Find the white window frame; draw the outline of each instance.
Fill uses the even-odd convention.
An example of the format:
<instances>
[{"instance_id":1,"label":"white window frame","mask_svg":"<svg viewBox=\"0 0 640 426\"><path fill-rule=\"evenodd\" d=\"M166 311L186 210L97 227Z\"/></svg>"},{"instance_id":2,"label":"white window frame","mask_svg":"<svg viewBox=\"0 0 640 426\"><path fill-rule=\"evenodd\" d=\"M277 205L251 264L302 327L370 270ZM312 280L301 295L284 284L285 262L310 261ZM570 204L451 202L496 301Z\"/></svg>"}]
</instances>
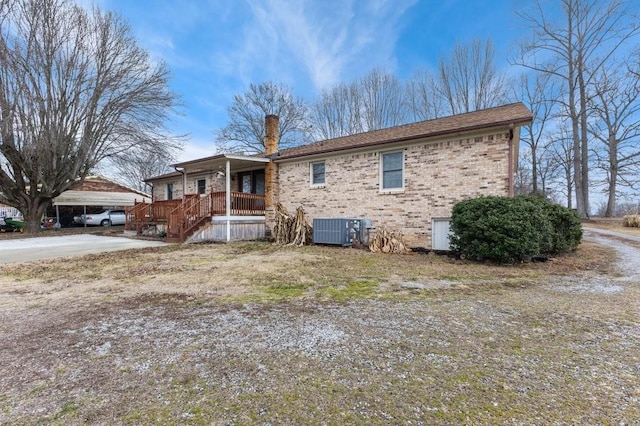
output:
<instances>
[{"instance_id":1,"label":"white window frame","mask_svg":"<svg viewBox=\"0 0 640 426\"><path fill-rule=\"evenodd\" d=\"M174 182L170 182L166 184L166 192L165 196L166 200L172 200L174 199L173 196L175 184Z\"/></svg>"},{"instance_id":2,"label":"white window frame","mask_svg":"<svg viewBox=\"0 0 640 426\"><path fill-rule=\"evenodd\" d=\"M310 186L313 187L318 188L325 187L326 183L326 162L327 161L323 160L322 161L318 161L310 162L309 165L309 169L310 179L309 177ZM323 164L325 169L324 170L324 182L320 183L315 183L314 180L313 167L317 164Z\"/></svg>"},{"instance_id":3,"label":"white window frame","mask_svg":"<svg viewBox=\"0 0 640 426\"><path fill-rule=\"evenodd\" d=\"M379 188L381 193L386 193L403 192L405 189L405 160L404 149L399 150L385 151L379 153ZM397 154L400 153L402 157L402 170L401 168L402 176L402 184L400 187L388 188L384 188L384 159L385 155L392 154Z\"/></svg>"},{"instance_id":4,"label":"white window frame","mask_svg":"<svg viewBox=\"0 0 640 426\"><path fill-rule=\"evenodd\" d=\"M207 189L207 183L206 178L196 178L195 181L195 190L196 194L201 195L206 195ZM202 181L204 182L204 192L201 193L199 190L199 182Z\"/></svg>"}]
</instances>

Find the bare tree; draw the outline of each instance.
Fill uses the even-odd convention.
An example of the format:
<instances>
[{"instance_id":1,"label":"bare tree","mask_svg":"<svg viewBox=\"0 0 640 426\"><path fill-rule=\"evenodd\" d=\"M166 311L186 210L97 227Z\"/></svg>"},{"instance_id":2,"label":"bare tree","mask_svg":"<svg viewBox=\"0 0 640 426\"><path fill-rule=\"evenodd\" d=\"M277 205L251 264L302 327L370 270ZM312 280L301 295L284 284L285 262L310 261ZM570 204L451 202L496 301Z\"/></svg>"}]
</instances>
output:
<instances>
[{"instance_id":1,"label":"bare tree","mask_svg":"<svg viewBox=\"0 0 640 426\"><path fill-rule=\"evenodd\" d=\"M537 189L532 192L542 194L546 198L553 201L556 192L554 182L558 180L562 175L563 167L557 160L554 155L555 151L554 144L557 141L547 140L539 149L539 156L536 163L537 165L537 174L538 184Z\"/></svg>"},{"instance_id":2,"label":"bare tree","mask_svg":"<svg viewBox=\"0 0 640 426\"><path fill-rule=\"evenodd\" d=\"M535 0L532 12L520 11L520 15L533 31L531 39L520 44L520 58L515 62L536 71L551 75L560 81L565 95L560 101L563 105L563 114L569 119L573 141L574 162L573 167L576 196L576 205L579 215L584 218L589 217L589 165L588 127L589 113L588 106L590 98L589 87L600 71L623 46L639 33L640 23L636 20L626 18L632 17L627 2L620 0L560 0L561 12L545 9L540 1ZM553 18L561 15L563 20Z\"/></svg>"},{"instance_id":3,"label":"bare tree","mask_svg":"<svg viewBox=\"0 0 640 426\"><path fill-rule=\"evenodd\" d=\"M436 85L439 94L447 105L450 114L457 114L469 112L504 104L509 98L508 82L505 76L496 69L494 58L496 49L490 39L483 40L476 39L470 44L457 43L448 57L444 56L440 59L438 66L438 74Z\"/></svg>"},{"instance_id":4,"label":"bare tree","mask_svg":"<svg viewBox=\"0 0 640 426\"><path fill-rule=\"evenodd\" d=\"M364 131L363 122L361 118L360 99L358 88L356 84L347 85L342 83L328 89L323 90L319 99L312 105L310 117L315 137L319 139L330 139L351 134L359 133Z\"/></svg>"},{"instance_id":5,"label":"bare tree","mask_svg":"<svg viewBox=\"0 0 640 426\"><path fill-rule=\"evenodd\" d=\"M320 99L313 104L311 112L311 122L313 126L315 137L323 139L327 139L400 125L405 123L407 117L405 104L403 98L404 93L402 83L392 74L387 71L373 68L367 75L348 85L344 84L339 84L322 92Z\"/></svg>"},{"instance_id":6,"label":"bare tree","mask_svg":"<svg viewBox=\"0 0 640 426\"><path fill-rule=\"evenodd\" d=\"M437 82L432 73L425 69L420 69L413 73L413 74L406 83L405 88L405 102L407 106L407 112L413 121L420 121L438 118L447 114L449 108L444 103L443 99L440 95L437 85Z\"/></svg>"},{"instance_id":7,"label":"bare tree","mask_svg":"<svg viewBox=\"0 0 640 426\"><path fill-rule=\"evenodd\" d=\"M593 100L593 107L595 119L590 122L589 131L601 145L593 150L596 157L596 164L605 174L607 201L604 217L613 217L616 213L616 202L618 187L622 186L633 189L638 189L638 172L640 168L640 79L636 73L632 72L624 67L620 66L610 69L603 70L602 74L594 81L595 96Z\"/></svg>"},{"instance_id":8,"label":"bare tree","mask_svg":"<svg viewBox=\"0 0 640 426\"><path fill-rule=\"evenodd\" d=\"M364 124L364 130L369 131L396 126L406 122L406 116L403 101L403 86L396 76L389 72L378 69L374 69L361 79L358 84L362 102L362 116Z\"/></svg>"},{"instance_id":9,"label":"bare tree","mask_svg":"<svg viewBox=\"0 0 640 426\"><path fill-rule=\"evenodd\" d=\"M561 125L556 135L553 137L554 141L548 145L551 151L552 159L560 172L560 178L564 187L564 194L566 198L567 208L573 208L573 199L574 179L575 175L573 170L575 154L574 149L573 139L570 134L565 125Z\"/></svg>"},{"instance_id":10,"label":"bare tree","mask_svg":"<svg viewBox=\"0 0 640 426\"><path fill-rule=\"evenodd\" d=\"M520 157L515 175L514 184L514 193L517 195L525 195L533 193L532 186L532 179L531 156L528 146L520 152Z\"/></svg>"},{"instance_id":11,"label":"bare tree","mask_svg":"<svg viewBox=\"0 0 640 426\"><path fill-rule=\"evenodd\" d=\"M528 105L533 114L533 118L532 122L524 127L524 131L521 136L521 142L528 147L527 153L531 156L529 160L531 167L531 191L536 194L539 190L539 176L542 167L548 172L548 164L542 165L546 162L544 157L548 152L543 145L543 141L548 131L548 125L553 117L553 99L555 99L555 88L552 80L545 74L538 74L532 80L526 74L522 74L520 81L519 92L516 96L520 98L524 103Z\"/></svg>"},{"instance_id":12,"label":"bare tree","mask_svg":"<svg viewBox=\"0 0 640 426\"><path fill-rule=\"evenodd\" d=\"M279 116L280 147L288 147L295 146L308 141L310 137L311 128L308 117L308 108L304 100L295 96L290 88L270 82L266 82L258 85L251 84L248 91L243 94L234 96L232 104L227 108L229 123L221 129L215 132L216 138L223 151L238 151L250 153L264 152L265 116L271 114Z\"/></svg>"},{"instance_id":13,"label":"bare tree","mask_svg":"<svg viewBox=\"0 0 640 426\"><path fill-rule=\"evenodd\" d=\"M1 0L0 8L0 144L0 201L20 209L25 216L27 232L38 231L42 215L51 199L82 183L85 177L101 160L136 147L152 150L167 139L164 124L175 104L176 97L168 86L169 74L164 64L152 61L146 52L138 46L127 24L117 15L102 12L96 7L88 11L67 0Z\"/></svg>"},{"instance_id":14,"label":"bare tree","mask_svg":"<svg viewBox=\"0 0 640 426\"><path fill-rule=\"evenodd\" d=\"M144 179L173 171L170 165L176 161L176 149L172 146L164 146L154 150L135 147L127 152L126 155L120 155L112 157L109 162L118 174L118 180L137 190L149 192L149 189L145 183Z\"/></svg>"}]
</instances>

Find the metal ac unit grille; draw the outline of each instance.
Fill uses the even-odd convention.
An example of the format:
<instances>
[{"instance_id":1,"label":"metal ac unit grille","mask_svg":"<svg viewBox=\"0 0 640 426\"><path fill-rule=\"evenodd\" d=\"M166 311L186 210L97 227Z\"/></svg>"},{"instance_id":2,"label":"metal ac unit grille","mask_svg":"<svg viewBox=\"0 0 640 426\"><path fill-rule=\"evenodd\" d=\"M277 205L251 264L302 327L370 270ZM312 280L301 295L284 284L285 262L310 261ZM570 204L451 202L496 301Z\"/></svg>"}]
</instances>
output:
<instances>
[{"instance_id":1,"label":"metal ac unit grille","mask_svg":"<svg viewBox=\"0 0 640 426\"><path fill-rule=\"evenodd\" d=\"M313 221L313 244L328 244L346 246L351 246L355 238L364 242L364 226L366 220L350 218L315 218Z\"/></svg>"}]
</instances>

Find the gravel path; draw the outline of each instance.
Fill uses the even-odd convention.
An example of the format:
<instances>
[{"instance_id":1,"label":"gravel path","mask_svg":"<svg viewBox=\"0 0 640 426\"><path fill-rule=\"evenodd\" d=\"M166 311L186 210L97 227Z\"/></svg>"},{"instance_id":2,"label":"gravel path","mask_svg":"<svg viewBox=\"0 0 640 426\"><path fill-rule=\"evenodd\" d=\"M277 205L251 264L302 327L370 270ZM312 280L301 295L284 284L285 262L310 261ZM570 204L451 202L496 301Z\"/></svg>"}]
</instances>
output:
<instances>
[{"instance_id":1,"label":"gravel path","mask_svg":"<svg viewBox=\"0 0 640 426\"><path fill-rule=\"evenodd\" d=\"M587 227L589 226L583 226L583 230L585 231L585 236L589 237L594 235L592 234L598 234L602 236L614 237L622 239L630 240L631 241L640 242L640 236L637 236L619 232L597 228Z\"/></svg>"},{"instance_id":2,"label":"gravel path","mask_svg":"<svg viewBox=\"0 0 640 426\"><path fill-rule=\"evenodd\" d=\"M615 266L626 275L625 280L636 281L640 280L640 247L634 243L640 243L640 237L613 231L586 227L583 227L585 239L604 245L612 247L618 254L619 260Z\"/></svg>"}]
</instances>

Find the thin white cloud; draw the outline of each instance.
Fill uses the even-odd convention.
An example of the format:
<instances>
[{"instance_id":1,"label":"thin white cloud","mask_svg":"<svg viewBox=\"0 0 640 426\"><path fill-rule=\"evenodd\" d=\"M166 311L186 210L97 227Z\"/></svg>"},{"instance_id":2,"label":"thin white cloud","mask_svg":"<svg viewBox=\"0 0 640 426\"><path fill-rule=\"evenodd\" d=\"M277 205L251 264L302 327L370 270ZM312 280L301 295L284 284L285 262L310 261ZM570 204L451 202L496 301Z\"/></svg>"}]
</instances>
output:
<instances>
[{"instance_id":1,"label":"thin white cloud","mask_svg":"<svg viewBox=\"0 0 640 426\"><path fill-rule=\"evenodd\" d=\"M215 149L212 131L224 125L225 107L230 104L233 96L246 90L249 84L271 80L291 86L297 94L312 99L319 90L364 74L374 67L383 66L393 70L396 63L396 44L407 18L407 12L418 0L205 0L179 1L163 0L132 2L125 0L95 0L103 9L120 12L130 23L141 44L154 58L164 60L177 77L171 84L183 97L187 118L175 122L177 133L190 133L192 142L184 151L183 158L192 157L197 145L204 146L202 154L210 156Z\"/></svg>"},{"instance_id":2,"label":"thin white cloud","mask_svg":"<svg viewBox=\"0 0 640 426\"><path fill-rule=\"evenodd\" d=\"M253 80L254 73L259 70L264 74L269 74L268 79L279 81L286 80L288 75L298 69L304 70L317 91L343 80L346 76L362 74L375 66L389 66L395 62L395 43L401 31L403 14L415 3L415 0L390 0L366 1L350 0L317 2L312 0L269 0L265 2L251 3L252 20L244 26L243 41L233 55L233 64L240 69L242 74ZM280 75L286 78L274 78Z\"/></svg>"},{"instance_id":3,"label":"thin white cloud","mask_svg":"<svg viewBox=\"0 0 640 426\"><path fill-rule=\"evenodd\" d=\"M218 153L214 144L210 140L196 139L192 138L189 142L185 143L185 144L181 152L178 153L177 158L177 162L183 162L206 157L214 155Z\"/></svg>"}]
</instances>

